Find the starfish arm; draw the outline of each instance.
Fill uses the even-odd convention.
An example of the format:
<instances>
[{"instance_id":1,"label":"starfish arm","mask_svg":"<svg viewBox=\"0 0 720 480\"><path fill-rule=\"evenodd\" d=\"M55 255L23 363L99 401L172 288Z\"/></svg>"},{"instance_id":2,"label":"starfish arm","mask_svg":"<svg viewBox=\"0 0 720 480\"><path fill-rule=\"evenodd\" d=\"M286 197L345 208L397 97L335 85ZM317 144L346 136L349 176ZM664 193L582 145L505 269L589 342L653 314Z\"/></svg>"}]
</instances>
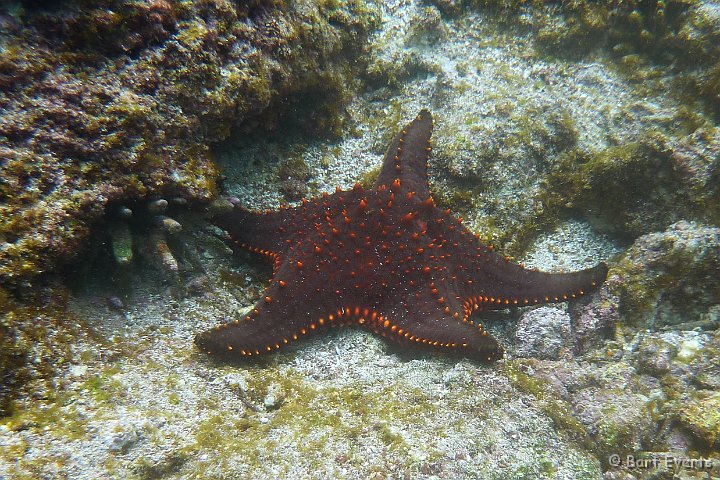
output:
<instances>
[{"instance_id":1,"label":"starfish arm","mask_svg":"<svg viewBox=\"0 0 720 480\"><path fill-rule=\"evenodd\" d=\"M430 140L433 124L430 112L426 110L422 110L415 119L393 138L386 152L380 174L375 184L376 188L382 185L391 186L398 179L403 191L414 192L421 201L430 197L427 179L427 163L431 149Z\"/></svg>"},{"instance_id":2,"label":"starfish arm","mask_svg":"<svg viewBox=\"0 0 720 480\"><path fill-rule=\"evenodd\" d=\"M608 268L604 262L594 267L570 273L549 273L525 268L491 251L487 251L487 247L481 247L473 258L467 258L465 265L461 267L463 271L459 276L461 285L458 285L458 290L465 300L464 309L468 315L472 309L499 309L515 306L522 306L567 301L577 298L594 290L606 279Z\"/></svg>"},{"instance_id":3,"label":"starfish arm","mask_svg":"<svg viewBox=\"0 0 720 480\"><path fill-rule=\"evenodd\" d=\"M492 336L480 325L462 318L462 308L459 302L451 296L451 292L444 292L434 289L424 289L411 295L409 299L392 309L373 330L392 341L422 348L431 348L485 361L494 361L503 357L504 350Z\"/></svg>"},{"instance_id":4,"label":"starfish arm","mask_svg":"<svg viewBox=\"0 0 720 480\"><path fill-rule=\"evenodd\" d=\"M260 300L247 315L197 335L195 341L199 348L209 354L252 356L273 351L317 330L336 324L340 324L342 319L334 315L327 315L331 310L317 293L316 289L317 281L307 277L296 264L284 263L277 272Z\"/></svg>"},{"instance_id":5,"label":"starfish arm","mask_svg":"<svg viewBox=\"0 0 720 480\"><path fill-rule=\"evenodd\" d=\"M227 231L230 236L230 243L234 246L239 246L258 253L269 255L279 254L285 250L284 237L281 233L287 224L288 211L255 212L237 205L231 212L223 213L212 217L212 223Z\"/></svg>"},{"instance_id":6,"label":"starfish arm","mask_svg":"<svg viewBox=\"0 0 720 480\"><path fill-rule=\"evenodd\" d=\"M353 190L344 192L338 191L332 196L326 194L311 201L304 200L301 204L296 207L289 208L282 206L280 210L274 211L252 211L237 205L231 212L219 214L212 218L212 222L229 233L232 246L242 247L254 252L267 255L276 258L300 242L315 230L315 226L320 223L326 224L330 222L328 215L337 216L342 210L342 206L347 203L354 202L363 194L362 188L357 184Z\"/></svg>"}]
</instances>

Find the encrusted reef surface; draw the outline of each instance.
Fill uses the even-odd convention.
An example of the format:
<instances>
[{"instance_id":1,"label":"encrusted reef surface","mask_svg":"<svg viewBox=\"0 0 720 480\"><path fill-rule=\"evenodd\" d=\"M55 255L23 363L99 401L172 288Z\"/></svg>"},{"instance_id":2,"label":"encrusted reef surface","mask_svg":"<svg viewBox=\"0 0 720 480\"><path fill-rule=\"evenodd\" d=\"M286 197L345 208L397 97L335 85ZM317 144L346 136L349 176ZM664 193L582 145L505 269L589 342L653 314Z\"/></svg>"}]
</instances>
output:
<instances>
[{"instance_id":1,"label":"encrusted reef surface","mask_svg":"<svg viewBox=\"0 0 720 480\"><path fill-rule=\"evenodd\" d=\"M104 215L94 261L74 261L72 273L40 277L37 289L0 290L0 478L156 478L699 479L720 478L720 134L718 128L720 8L712 1L515 2L434 0L382 2L377 30L367 36L376 16L366 3L153 2L108 3L89 9L70 1L52 12L44 1L18 3L2 18L17 42L35 38L39 62L20 61L33 50L4 47L24 82L3 84L3 102L39 102L42 106L2 115L3 129L36 124L30 132L10 138L0 168L57 164L68 176L43 192L45 169L24 177L26 189L5 184L27 208L69 204L68 190L83 198L81 181L98 191L118 180L129 190L106 193L110 208L69 209L72 227ZM261 296L271 271L250 254L232 254L195 205L220 190L234 202L263 209L360 183L372 185L389 137L423 108L430 108L436 121L429 179L435 200L460 215L483 240L530 266L548 270L573 270L608 261L608 279L597 292L580 302L478 315L508 351L505 359L492 364L394 349L364 331L340 330L285 349L256 364L214 361L192 347L195 333L244 315ZM65 75L61 88L117 89L118 94L101 101L91 94L76 97L77 128L106 125L92 116L132 93L124 106L145 105L139 127L127 112L102 117L116 127L102 134L74 134L72 145L96 145L102 156L51 158L62 150L33 151L48 138L60 146L70 138L53 115L40 116L54 92L46 83ZM247 32L261 26L281 43L266 43ZM158 85L141 93L140 65ZM6 236L5 252L33 236ZM123 161L142 172L120 180ZM93 18L93 34L76 26L89 15ZM249 73L265 64L259 88ZM249 50L238 53L233 38L242 38ZM2 215L3 226L26 218ZM308 62L325 67L315 72L303 71ZM205 89L189 90L208 75ZM53 64L50 50L67 56ZM70 76L65 65L83 65ZM229 205L215 200L212 212Z\"/></svg>"},{"instance_id":2,"label":"encrusted reef surface","mask_svg":"<svg viewBox=\"0 0 720 480\"><path fill-rule=\"evenodd\" d=\"M233 128L272 128L280 116L288 123L308 110L303 106L311 103L316 120L300 123L318 131L332 130L343 103L353 89L358 56L378 15L369 2L199 1L162 0L86 2L71 0L63 2L4 2L0 7L0 222L0 279L5 283L27 279L78 255L94 221L102 217L109 202L150 198L162 195L181 196L193 201L207 201L216 194L217 171L210 155L209 144L227 138Z\"/></svg>"}]
</instances>

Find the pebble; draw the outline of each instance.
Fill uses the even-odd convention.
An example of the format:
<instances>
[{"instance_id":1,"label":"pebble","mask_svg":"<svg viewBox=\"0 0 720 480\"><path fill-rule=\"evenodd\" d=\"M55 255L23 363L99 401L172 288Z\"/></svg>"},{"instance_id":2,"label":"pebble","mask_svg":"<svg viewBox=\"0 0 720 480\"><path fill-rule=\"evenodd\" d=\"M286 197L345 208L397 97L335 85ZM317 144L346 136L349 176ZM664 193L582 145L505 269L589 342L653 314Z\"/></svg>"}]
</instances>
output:
<instances>
[{"instance_id":1,"label":"pebble","mask_svg":"<svg viewBox=\"0 0 720 480\"><path fill-rule=\"evenodd\" d=\"M107 306L112 310L121 312L125 310L125 306L124 303L119 297L115 296L111 296L106 299Z\"/></svg>"},{"instance_id":2,"label":"pebble","mask_svg":"<svg viewBox=\"0 0 720 480\"><path fill-rule=\"evenodd\" d=\"M136 445L140 438L140 437L134 425L130 424L125 426L120 426L121 431L112 432L107 434L103 440L103 442L108 448L108 450L114 453L120 453L125 454Z\"/></svg>"},{"instance_id":3,"label":"pebble","mask_svg":"<svg viewBox=\"0 0 720 480\"><path fill-rule=\"evenodd\" d=\"M167 200L163 199L157 199L149 202L147 208L150 213L160 213L164 212L168 205Z\"/></svg>"},{"instance_id":4,"label":"pebble","mask_svg":"<svg viewBox=\"0 0 720 480\"><path fill-rule=\"evenodd\" d=\"M277 383L273 383L269 385L268 390L263 402L265 407L268 411L276 409L283 403L285 396L281 386Z\"/></svg>"}]
</instances>

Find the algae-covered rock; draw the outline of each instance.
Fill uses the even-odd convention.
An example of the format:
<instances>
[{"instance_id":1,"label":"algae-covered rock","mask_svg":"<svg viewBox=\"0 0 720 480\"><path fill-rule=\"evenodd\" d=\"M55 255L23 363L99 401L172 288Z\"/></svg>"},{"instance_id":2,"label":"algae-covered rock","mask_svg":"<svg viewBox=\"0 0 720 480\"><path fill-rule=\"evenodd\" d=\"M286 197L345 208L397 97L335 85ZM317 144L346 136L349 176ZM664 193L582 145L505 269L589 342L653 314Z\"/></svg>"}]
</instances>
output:
<instances>
[{"instance_id":1,"label":"algae-covered rock","mask_svg":"<svg viewBox=\"0 0 720 480\"><path fill-rule=\"evenodd\" d=\"M21 301L13 298L0 288L0 418L14 413L14 401L21 392L24 397L46 398L54 395L55 377L73 356L72 343L84 337L81 327L70 319L66 310L68 292L64 288L55 286L46 286L26 295Z\"/></svg>"},{"instance_id":2,"label":"algae-covered rock","mask_svg":"<svg viewBox=\"0 0 720 480\"><path fill-rule=\"evenodd\" d=\"M612 335L620 318L618 297L610 292L605 287L601 287L600 291L593 297L593 301L587 304L574 303L570 306L575 354L583 354L595 349L604 349L607 341Z\"/></svg>"},{"instance_id":3,"label":"algae-covered rock","mask_svg":"<svg viewBox=\"0 0 720 480\"><path fill-rule=\"evenodd\" d=\"M631 238L654 231L660 230L681 219L695 219L715 222L720 216L720 206L714 202L720 191L715 180L720 163L715 155L717 138L712 136L705 145L707 149L702 152L697 147L703 142L700 133L675 141L656 131L638 142L608 148L595 153L573 150L563 155L548 176L546 190L542 195L545 206L551 211L568 210L585 212L588 218L598 230L610 232L620 237Z\"/></svg>"},{"instance_id":4,"label":"algae-covered rock","mask_svg":"<svg viewBox=\"0 0 720 480\"><path fill-rule=\"evenodd\" d=\"M623 455L640 451L646 445L662 442L661 434L656 428L652 410L664 399L659 382L651 378L638 375L628 363L622 360L595 364L575 359L559 361L520 360L518 365L508 363L509 377L520 390L532 393L554 421L557 428L573 435L589 449L596 453L601 462L605 463L609 455L615 453Z\"/></svg>"},{"instance_id":5,"label":"algae-covered rock","mask_svg":"<svg viewBox=\"0 0 720 480\"><path fill-rule=\"evenodd\" d=\"M582 423L587 427L590 434L594 436L596 447L601 453L601 459L606 459L608 455L615 453L623 455L641 451L644 444L649 444L656 434L655 424L649 412L650 398L642 393L635 393L623 392L618 388L599 389L587 388L575 396L573 402Z\"/></svg>"},{"instance_id":6,"label":"algae-covered rock","mask_svg":"<svg viewBox=\"0 0 720 480\"><path fill-rule=\"evenodd\" d=\"M7 292L0 288L0 417L4 416L9 412L12 399L18 386L26 379L26 374L20 370L27 360L27 352L22 348L18 346L15 338L15 331L9 321L9 313L14 308Z\"/></svg>"},{"instance_id":7,"label":"algae-covered rock","mask_svg":"<svg viewBox=\"0 0 720 480\"><path fill-rule=\"evenodd\" d=\"M716 450L720 450L720 392L706 392L699 394L696 398L685 404L680 413L680 419L684 426L688 428L693 434L703 441L709 447Z\"/></svg>"},{"instance_id":8,"label":"algae-covered rock","mask_svg":"<svg viewBox=\"0 0 720 480\"><path fill-rule=\"evenodd\" d=\"M71 0L56 6L22 3L0 6L0 153L0 279L12 282L44 272L76 254L93 221L103 215L108 202L168 195L206 202L215 195L217 172L210 155L209 143L227 138L232 128L269 128L315 114L314 121L298 123L311 130L332 131L338 120L337 113L355 83L356 60L377 17L372 3L363 1L315 2L254 1L250 2L210 1L103 0L91 3Z\"/></svg>"},{"instance_id":9,"label":"algae-covered rock","mask_svg":"<svg viewBox=\"0 0 720 480\"><path fill-rule=\"evenodd\" d=\"M672 225L667 231L641 236L627 251L610 273L607 288L619 296L619 306L624 322L644 328L680 325L711 317L711 310L720 300L720 279L717 274L720 269L720 229L683 221Z\"/></svg>"},{"instance_id":10,"label":"algae-covered rock","mask_svg":"<svg viewBox=\"0 0 720 480\"><path fill-rule=\"evenodd\" d=\"M515 99L508 95L504 102L498 102L493 113L499 117L494 124L484 124L481 118L468 117L465 121L465 127L471 137L466 136L464 131L454 125L457 131L452 144L440 151L435 152L439 162L447 163L448 174L461 179L470 179L476 182L487 182L488 171L513 168L544 171L552 158L577 146L578 133L570 113L559 103L547 103L536 105L514 105Z\"/></svg>"},{"instance_id":11,"label":"algae-covered rock","mask_svg":"<svg viewBox=\"0 0 720 480\"><path fill-rule=\"evenodd\" d=\"M635 353L635 366L638 372L659 376L670 371L671 363L678 353L679 347L672 342L662 337L651 335L643 335Z\"/></svg>"}]
</instances>

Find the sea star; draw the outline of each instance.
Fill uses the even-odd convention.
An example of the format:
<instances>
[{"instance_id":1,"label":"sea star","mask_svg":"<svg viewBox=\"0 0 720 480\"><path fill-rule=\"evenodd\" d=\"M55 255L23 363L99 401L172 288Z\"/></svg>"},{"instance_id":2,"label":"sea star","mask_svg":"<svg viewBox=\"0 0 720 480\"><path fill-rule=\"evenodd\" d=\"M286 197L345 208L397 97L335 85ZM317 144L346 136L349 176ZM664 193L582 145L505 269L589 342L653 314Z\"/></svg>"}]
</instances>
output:
<instances>
[{"instance_id":1,"label":"sea star","mask_svg":"<svg viewBox=\"0 0 720 480\"><path fill-rule=\"evenodd\" d=\"M431 148L432 117L425 109L389 144L379 176L372 190L364 190L358 183L351 191L338 190L292 208L280 207L280 211L252 212L239 206L214 218L214 223L228 231L232 244L268 256L275 264L270 285L249 315L197 335L196 344L208 354L229 354L248 357L274 351L311 333L338 325L359 325L396 342L428 347L490 362L503 357L503 349L482 325L469 318L476 311L572 300L596 288L606 278L607 266L603 263L589 269L572 273L548 273L527 269L494 252L492 246L485 245L448 211L437 208L430 194L427 179L427 162Z\"/></svg>"}]
</instances>

